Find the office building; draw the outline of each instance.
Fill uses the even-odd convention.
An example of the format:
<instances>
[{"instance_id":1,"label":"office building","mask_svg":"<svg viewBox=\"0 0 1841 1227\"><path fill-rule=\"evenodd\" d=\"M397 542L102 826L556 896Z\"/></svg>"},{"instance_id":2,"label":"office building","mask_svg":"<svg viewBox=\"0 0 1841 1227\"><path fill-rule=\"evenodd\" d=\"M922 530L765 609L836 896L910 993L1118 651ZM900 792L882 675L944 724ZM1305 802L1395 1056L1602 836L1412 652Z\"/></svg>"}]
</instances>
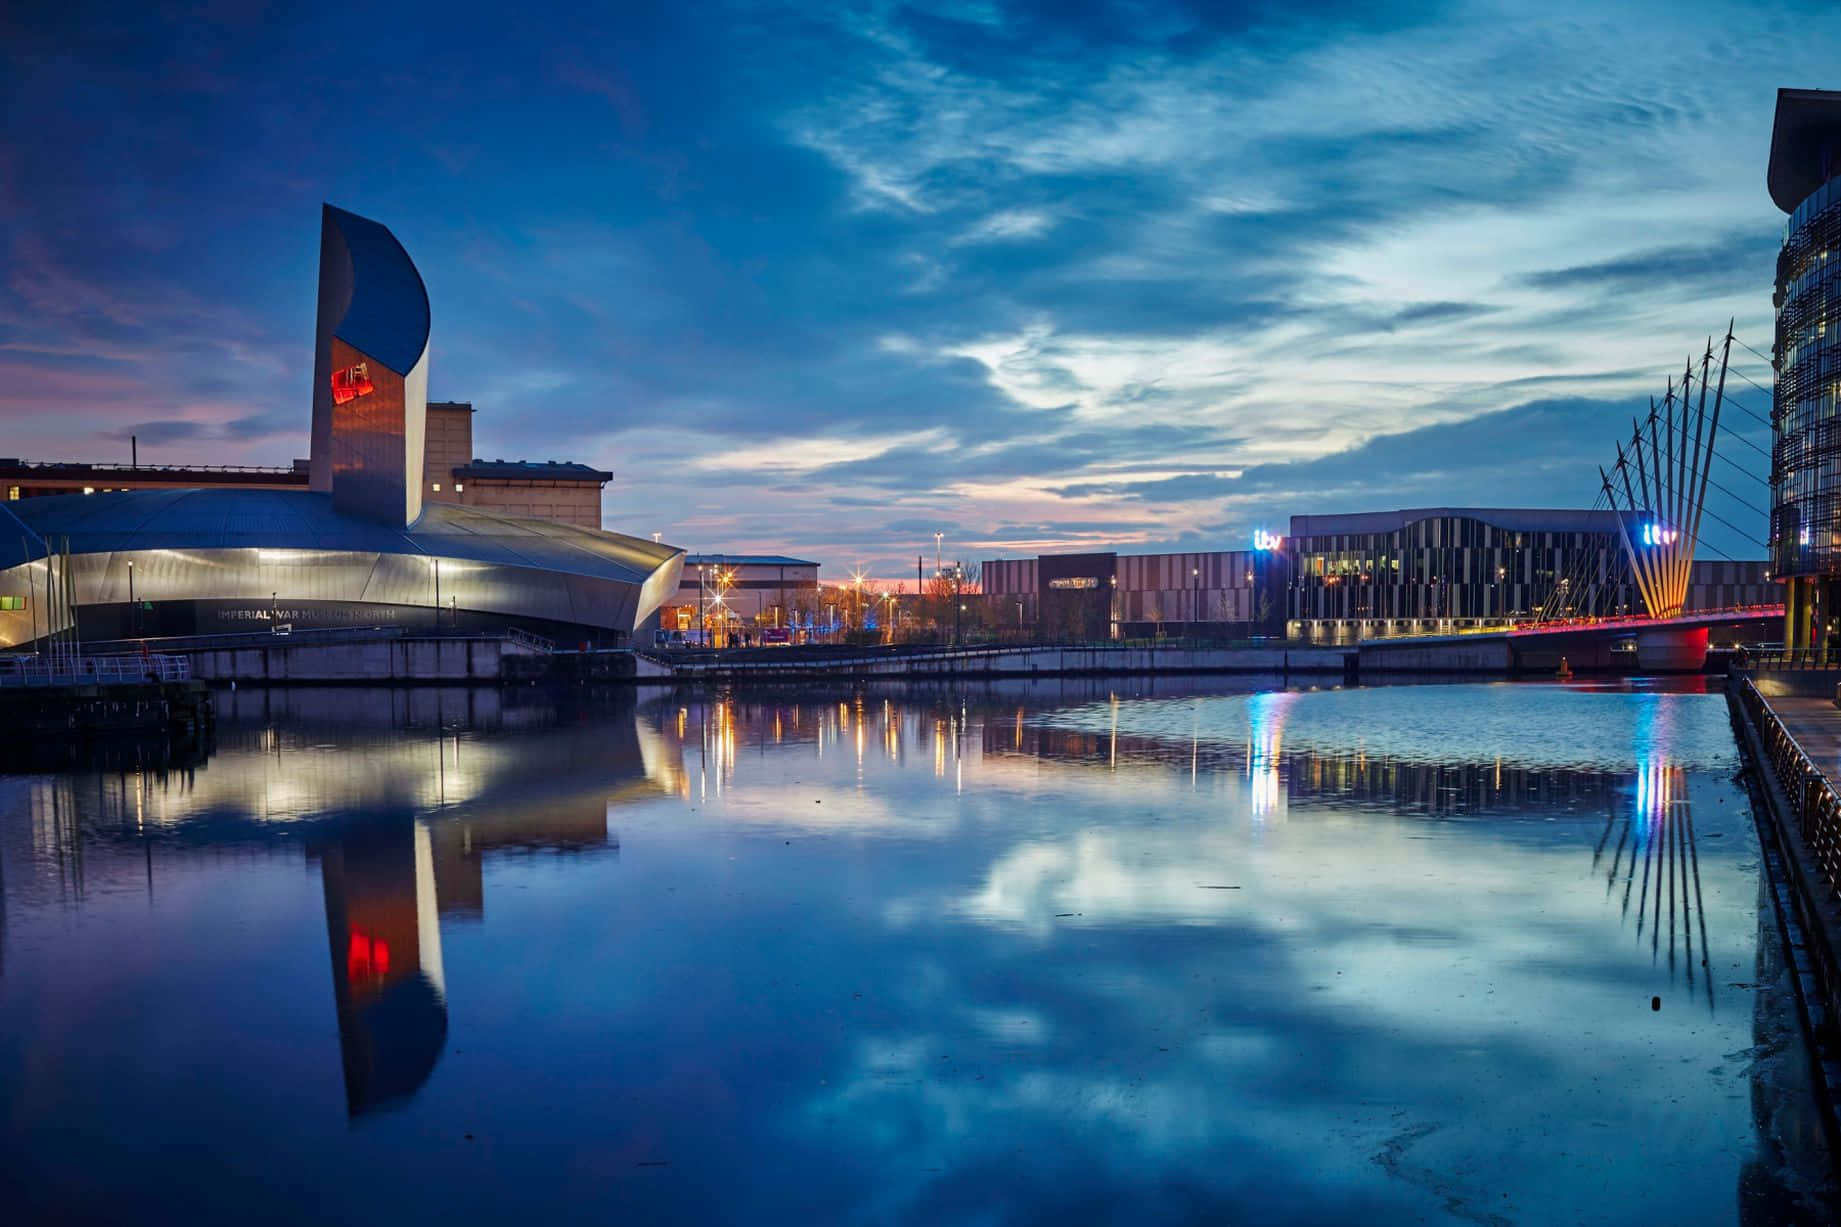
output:
<instances>
[{"instance_id":1,"label":"office building","mask_svg":"<svg viewBox=\"0 0 1841 1227\"><path fill-rule=\"evenodd\" d=\"M1785 642L1791 649L1824 648L1841 632L1841 91L1779 90L1767 176L1772 201L1788 215L1775 281L1776 320L1773 356L1775 370L1770 547L1773 571L1784 584Z\"/></svg>"}]
</instances>

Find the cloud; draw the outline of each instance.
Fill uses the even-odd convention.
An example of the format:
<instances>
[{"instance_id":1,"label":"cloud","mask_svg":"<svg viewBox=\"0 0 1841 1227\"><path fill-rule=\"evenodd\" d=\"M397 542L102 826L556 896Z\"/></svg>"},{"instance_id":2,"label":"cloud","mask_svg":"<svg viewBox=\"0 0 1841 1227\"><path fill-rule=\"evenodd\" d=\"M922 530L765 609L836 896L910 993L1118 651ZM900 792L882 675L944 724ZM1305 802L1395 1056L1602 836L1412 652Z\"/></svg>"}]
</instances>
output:
<instances>
[{"instance_id":1,"label":"cloud","mask_svg":"<svg viewBox=\"0 0 1841 1227\"><path fill-rule=\"evenodd\" d=\"M1616 435L1590 412L1498 418L1507 406L1574 400L1616 412L1658 390L1700 340L1736 316L1740 334L1766 349L1775 214L1760 184L1776 84L1821 77L1841 16L1693 0L1664 22L1637 0L1565 22L1476 5L1055 4L998 1L936 8L578 7L544 27L510 28L469 11L365 13L377 40L358 48L317 35L349 7L189 21L147 9L82 22L43 10L7 44L0 105L44 117L1 153L0 351L18 375L0 401L21 452L77 456L143 422L197 421L208 433L167 440L229 462L284 463L305 448L319 201L330 199L390 223L423 270L435 306L431 392L475 401L481 454L579 459L614 469L606 521L705 548L798 548L828 563L912 557L907 523L954 523L965 548L1097 547L1102 523L1124 549L1206 541L1199 526L1281 522L1289 513L1418 501L1463 488L1490 502L1576 502ZM410 37L424 71L404 78L371 50Z\"/></svg>"}]
</instances>

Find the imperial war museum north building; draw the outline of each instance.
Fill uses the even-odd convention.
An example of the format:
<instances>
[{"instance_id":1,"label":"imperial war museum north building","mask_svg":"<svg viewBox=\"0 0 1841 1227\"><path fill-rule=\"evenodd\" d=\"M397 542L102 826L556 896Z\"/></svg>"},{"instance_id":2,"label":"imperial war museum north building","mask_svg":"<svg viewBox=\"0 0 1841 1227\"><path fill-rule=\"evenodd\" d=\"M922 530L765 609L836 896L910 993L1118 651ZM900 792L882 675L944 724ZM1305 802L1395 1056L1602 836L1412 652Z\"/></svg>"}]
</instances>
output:
<instances>
[{"instance_id":1,"label":"imperial war museum north building","mask_svg":"<svg viewBox=\"0 0 1841 1227\"><path fill-rule=\"evenodd\" d=\"M599 529L424 497L431 316L423 279L395 234L379 223L329 205L323 207L308 481L306 490L243 488L137 489L0 502L0 647L17 646L69 630L72 617L85 640L254 631L281 621L296 627L376 626L487 631L512 627L571 641L622 643L677 588L684 554L675 547Z\"/></svg>"}]
</instances>

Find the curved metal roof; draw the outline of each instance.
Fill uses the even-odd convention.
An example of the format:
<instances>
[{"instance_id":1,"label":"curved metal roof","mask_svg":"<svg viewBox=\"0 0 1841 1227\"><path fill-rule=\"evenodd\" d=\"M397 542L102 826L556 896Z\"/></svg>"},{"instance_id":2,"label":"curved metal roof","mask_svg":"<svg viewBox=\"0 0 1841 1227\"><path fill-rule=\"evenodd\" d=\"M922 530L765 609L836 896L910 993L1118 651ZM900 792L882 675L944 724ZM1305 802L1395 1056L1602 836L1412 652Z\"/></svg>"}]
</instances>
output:
<instances>
[{"instance_id":1,"label":"curved metal roof","mask_svg":"<svg viewBox=\"0 0 1841 1227\"><path fill-rule=\"evenodd\" d=\"M1841 91L1779 89L1767 173L1767 185L1773 201L1788 214L1841 170Z\"/></svg>"},{"instance_id":2,"label":"curved metal roof","mask_svg":"<svg viewBox=\"0 0 1841 1227\"><path fill-rule=\"evenodd\" d=\"M403 376L408 374L427 349L430 331L430 310L425 285L405 249L388 227L326 203L325 214L342 236L353 267L353 291L345 315L333 330L334 335Z\"/></svg>"},{"instance_id":3,"label":"curved metal roof","mask_svg":"<svg viewBox=\"0 0 1841 1227\"><path fill-rule=\"evenodd\" d=\"M640 584L681 551L674 547L610 532L547 521L506 516L481 509L445 503L428 503L416 524L401 529L338 511L329 494L317 492L221 489L165 489L42 497L1 504L39 540L0 528L0 570L44 555L43 537L69 536L72 554L161 549L271 548L418 554L542 570Z\"/></svg>"}]
</instances>

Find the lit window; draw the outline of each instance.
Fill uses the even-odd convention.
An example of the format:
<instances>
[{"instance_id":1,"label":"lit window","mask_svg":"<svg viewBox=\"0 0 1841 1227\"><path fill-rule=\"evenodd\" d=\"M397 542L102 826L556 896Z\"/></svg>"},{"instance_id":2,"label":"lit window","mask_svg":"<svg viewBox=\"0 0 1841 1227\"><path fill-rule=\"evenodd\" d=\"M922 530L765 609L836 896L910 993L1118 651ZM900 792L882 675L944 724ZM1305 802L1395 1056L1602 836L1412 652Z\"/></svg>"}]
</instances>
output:
<instances>
[{"instance_id":1,"label":"lit window","mask_svg":"<svg viewBox=\"0 0 1841 1227\"><path fill-rule=\"evenodd\" d=\"M0 611L10 612L23 610L26 606L26 597L15 595L13 596L0 596Z\"/></svg>"},{"instance_id":2,"label":"lit window","mask_svg":"<svg viewBox=\"0 0 1841 1227\"><path fill-rule=\"evenodd\" d=\"M432 483L432 491L438 493L442 491L441 483L437 482Z\"/></svg>"},{"instance_id":3,"label":"lit window","mask_svg":"<svg viewBox=\"0 0 1841 1227\"><path fill-rule=\"evenodd\" d=\"M94 487L89 487L87 486L83 488L83 494L88 495L95 493Z\"/></svg>"},{"instance_id":4,"label":"lit window","mask_svg":"<svg viewBox=\"0 0 1841 1227\"><path fill-rule=\"evenodd\" d=\"M11 501L17 501L20 497L20 487L15 485L9 487L8 498Z\"/></svg>"},{"instance_id":5,"label":"lit window","mask_svg":"<svg viewBox=\"0 0 1841 1227\"><path fill-rule=\"evenodd\" d=\"M464 491L464 484L456 481L454 488L454 493L460 493Z\"/></svg>"}]
</instances>

